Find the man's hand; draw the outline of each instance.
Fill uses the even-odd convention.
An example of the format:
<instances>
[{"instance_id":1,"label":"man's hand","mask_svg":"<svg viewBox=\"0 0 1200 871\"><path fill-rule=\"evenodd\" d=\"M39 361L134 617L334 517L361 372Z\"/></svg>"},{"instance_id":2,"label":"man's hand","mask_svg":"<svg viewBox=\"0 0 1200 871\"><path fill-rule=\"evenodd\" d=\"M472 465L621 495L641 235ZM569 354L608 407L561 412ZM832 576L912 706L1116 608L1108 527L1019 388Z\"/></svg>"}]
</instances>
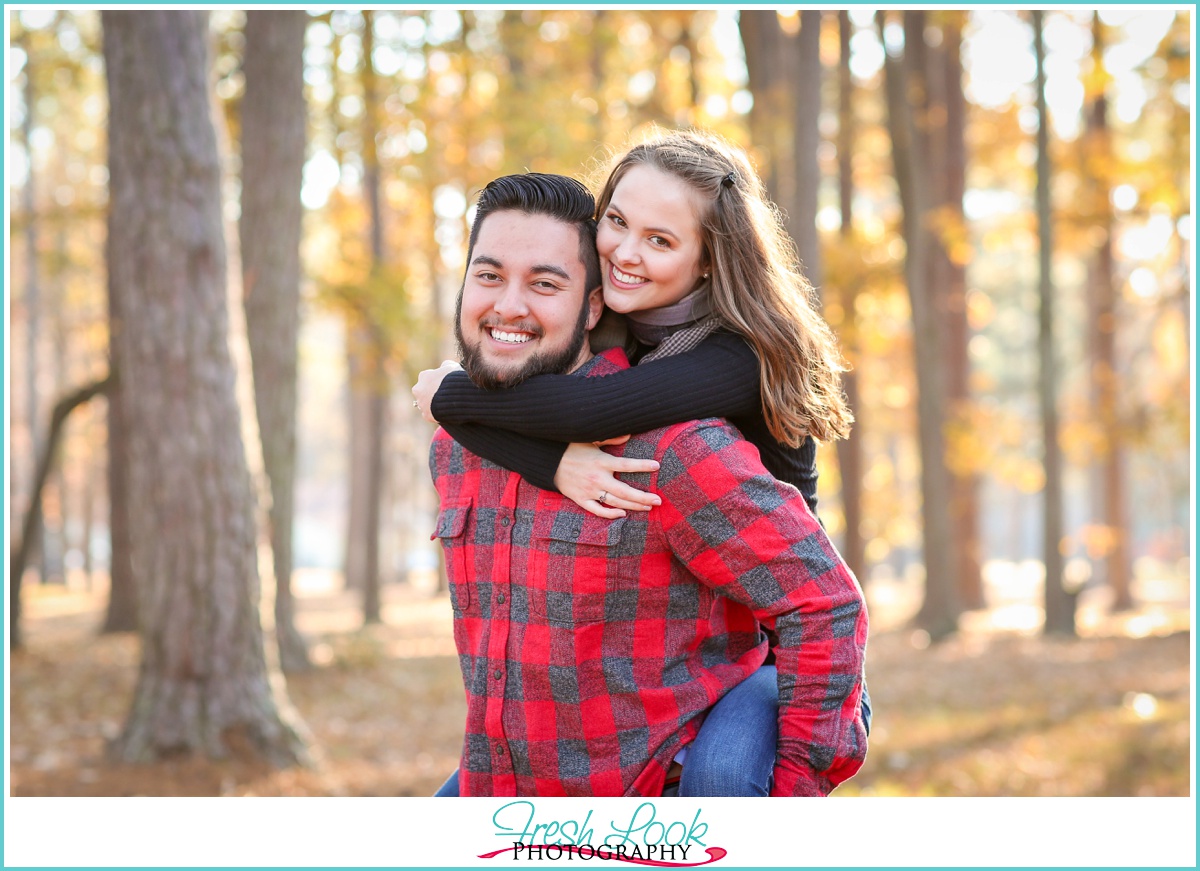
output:
<instances>
[{"instance_id":1,"label":"man's hand","mask_svg":"<svg viewBox=\"0 0 1200 871\"><path fill-rule=\"evenodd\" d=\"M432 415L431 407L432 401L444 378L452 372L462 370L461 365L455 361L445 359L439 368L435 369L422 371L411 391L414 398L416 407L420 409L422 416L431 423L439 423Z\"/></svg>"}]
</instances>

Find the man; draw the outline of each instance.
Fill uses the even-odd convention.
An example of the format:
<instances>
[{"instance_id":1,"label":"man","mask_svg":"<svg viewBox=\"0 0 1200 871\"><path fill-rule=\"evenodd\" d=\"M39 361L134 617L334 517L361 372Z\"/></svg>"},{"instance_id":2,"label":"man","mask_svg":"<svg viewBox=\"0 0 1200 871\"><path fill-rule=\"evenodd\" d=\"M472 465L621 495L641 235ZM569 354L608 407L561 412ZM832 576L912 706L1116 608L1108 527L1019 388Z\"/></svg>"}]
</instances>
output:
<instances>
[{"instance_id":1,"label":"man","mask_svg":"<svg viewBox=\"0 0 1200 871\"><path fill-rule=\"evenodd\" d=\"M617 450L658 470L629 476L632 483L659 493L661 506L613 521L599 518L464 449L441 429L431 447L431 468L441 501L436 534L445 548L454 613L454 630L468 701L466 734L457 785L451 780L439 795L661 795L670 764L693 738L711 705L763 663L767 645L758 623L775 630L780 692L779 741L773 795L821 795L858 770L866 753L865 735L859 710L867 619L860 589L797 492L775 481L762 466L757 451L725 422L710 418L635 436ZM547 372L599 377L629 365L619 349L593 358L586 339L602 310L592 197L583 186L562 176L527 174L496 179L481 194L469 244L467 269L458 303L456 330L468 374L480 384L498 386Z\"/></svg>"}]
</instances>

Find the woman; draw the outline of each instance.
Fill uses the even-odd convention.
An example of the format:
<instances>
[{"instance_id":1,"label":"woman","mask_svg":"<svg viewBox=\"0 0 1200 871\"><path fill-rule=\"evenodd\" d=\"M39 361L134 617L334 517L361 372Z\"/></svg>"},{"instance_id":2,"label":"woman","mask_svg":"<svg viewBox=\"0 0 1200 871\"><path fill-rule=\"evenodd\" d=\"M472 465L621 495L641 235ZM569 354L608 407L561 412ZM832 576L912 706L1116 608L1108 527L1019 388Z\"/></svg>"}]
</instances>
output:
<instances>
[{"instance_id":1,"label":"woman","mask_svg":"<svg viewBox=\"0 0 1200 871\"><path fill-rule=\"evenodd\" d=\"M768 471L798 488L813 511L816 504L815 441L846 436L852 419L840 389L841 362L832 332L815 310L811 286L803 279L783 225L744 153L712 134L690 131L659 134L618 159L598 199L597 239L606 307L626 316L636 367L604 378L537 376L510 390L482 391L450 365L423 373L413 392L427 419L469 426L469 449L517 472L536 485L561 492L588 511L609 519L652 507L659 499L619 481L615 474L640 470L639 462L609 455L590 443L693 419L717 415L731 420L758 449ZM774 668L766 665L716 705L687 753L679 795L767 794L774 761L777 697Z\"/></svg>"}]
</instances>

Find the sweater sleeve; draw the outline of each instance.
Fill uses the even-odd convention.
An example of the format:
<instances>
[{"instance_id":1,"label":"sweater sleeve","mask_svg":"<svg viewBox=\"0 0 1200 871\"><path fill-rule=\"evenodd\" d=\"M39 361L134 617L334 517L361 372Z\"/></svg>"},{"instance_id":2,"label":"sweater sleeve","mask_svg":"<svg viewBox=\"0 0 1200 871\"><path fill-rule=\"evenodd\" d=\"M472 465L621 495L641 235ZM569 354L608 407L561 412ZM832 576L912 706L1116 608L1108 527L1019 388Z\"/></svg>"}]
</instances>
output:
<instances>
[{"instance_id":1,"label":"sweater sleeve","mask_svg":"<svg viewBox=\"0 0 1200 871\"><path fill-rule=\"evenodd\" d=\"M557 468L567 447L566 443L547 440L513 432L475 424L442 424L452 438L469 451L481 457L518 474L527 481L542 489L557 492L554 481Z\"/></svg>"},{"instance_id":2,"label":"sweater sleeve","mask_svg":"<svg viewBox=\"0 0 1200 871\"><path fill-rule=\"evenodd\" d=\"M759 364L753 349L739 336L718 331L693 350L646 363L602 377L585 378L557 375L538 375L512 388L490 391L476 387L464 373L452 373L443 380L430 409L440 424L482 424L558 442L587 442L643 432L680 422L709 417L741 417L755 414L760 405Z\"/></svg>"}]
</instances>

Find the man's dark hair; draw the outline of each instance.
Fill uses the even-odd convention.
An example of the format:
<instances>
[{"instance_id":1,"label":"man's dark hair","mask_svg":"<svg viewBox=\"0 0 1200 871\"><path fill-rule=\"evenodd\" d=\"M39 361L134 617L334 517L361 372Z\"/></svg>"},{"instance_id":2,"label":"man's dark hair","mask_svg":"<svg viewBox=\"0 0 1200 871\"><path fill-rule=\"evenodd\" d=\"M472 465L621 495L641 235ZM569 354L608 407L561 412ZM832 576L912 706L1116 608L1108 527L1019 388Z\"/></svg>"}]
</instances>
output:
<instances>
[{"instance_id":1,"label":"man's dark hair","mask_svg":"<svg viewBox=\"0 0 1200 871\"><path fill-rule=\"evenodd\" d=\"M500 211L516 211L533 215L545 215L576 226L580 241L580 261L584 265L586 278L585 294L601 284L600 267L596 247L595 199L586 186L574 179L561 175L530 172L505 176L492 180L480 193L468 243L467 263L469 268L478 234L484 220L490 214Z\"/></svg>"}]
</instances>

